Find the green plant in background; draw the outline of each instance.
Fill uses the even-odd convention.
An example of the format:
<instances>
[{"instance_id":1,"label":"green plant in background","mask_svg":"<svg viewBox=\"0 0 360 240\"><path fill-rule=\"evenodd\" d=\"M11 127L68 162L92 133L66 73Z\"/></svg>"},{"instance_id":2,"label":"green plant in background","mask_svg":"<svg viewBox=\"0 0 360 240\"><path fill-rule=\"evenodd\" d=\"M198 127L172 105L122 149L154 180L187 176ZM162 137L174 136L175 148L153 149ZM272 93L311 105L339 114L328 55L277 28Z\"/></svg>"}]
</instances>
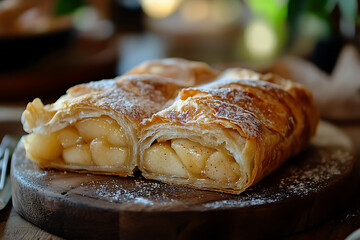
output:
<instances>
[{"instance_id":1,"label":"green plant in background","mask_svg":"<svg viewBox=\"0 0 360 240\"><path fill-rule=\"evenodd\" d=\"M359 23L360 25L360 18L357 13L358 13L358 4L357 0L341 0L343 1L337 0L328 1L331 2L337 2L339 6L341 12L344 17L350 20L356 21L358 25ZM334 7L335 5L336 4L331 5ZM332 10L331 8L330 10Z\"/></svg>"},{"instance_id":2,"label":"green plant in background","mask_svg":"<svg viewBox=\"0 0 360 240\"><path fill-rule=\"evenodd\" d=\"M60 15L65 15L74 13L77 9L85 5L83 0L58 0L55 5L55 14Z\"/></svg>"},{"instance_id":3,"label":"green plant in background","mask_svg":"<svg viewBox=\"0 0 360 240\"><path fill-rule=\"evenodd\" d=\"M359 33L360 19L358 12L358 0L246 0L245 2L251 12L251 16L247 21L240 45L240 51L245 59L258 63L267 63L281 54L290 52L295 54L306 55L310 53L318 42L335 36L343 39L355 41Z\"/></svg>"},{"instance_id":4,"label":"green plant in background","mask_svg":"<svg viewBox=\"0 0 360 240\"><path fill-rule=\"evenodd\" d=\"M360 18L358 14L358 0L315 0L317 1L309 0L289 0L288 7L288 15L287 20L289 24L291 32L294 37L299 30L299 19L305 14L312 14L322 21L328 26L330 30L329 34L334 34L337 30L338 26L333 25L338 25L340 20L350 28L354 28L360 25ZM339 14L339 19L334 19L333 14L337 7Z\"/></svg>"},{"instance_id":5,"label":"green plant in background","mask_svg":"<svg viewBox=\"0 0 360 240\"><path fill-rule=\"evenodd\" d=\"M287 50L293 54L306 57L321 69L330 74L336 62L343 45L350 42L360 48L360 17L358 12L359 8L357 0L319 0L315 1L309 0L289 0L288 7L288 14L287 18L289 33L288 46Z\"/></svg>"}]
</instances>

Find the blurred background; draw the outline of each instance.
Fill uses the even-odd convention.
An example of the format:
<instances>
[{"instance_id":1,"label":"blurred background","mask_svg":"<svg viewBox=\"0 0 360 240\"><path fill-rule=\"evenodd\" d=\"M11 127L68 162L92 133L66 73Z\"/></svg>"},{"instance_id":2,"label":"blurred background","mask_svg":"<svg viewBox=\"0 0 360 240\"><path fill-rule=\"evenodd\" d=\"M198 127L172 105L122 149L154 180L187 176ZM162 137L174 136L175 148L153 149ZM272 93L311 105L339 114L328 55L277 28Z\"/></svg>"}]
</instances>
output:
<instances>
[{"instance_id":1,"label":"blurred background","mask_svg":"<svg viewBox=\"0 0 360 240\"><path fill-rule=\"evenodd\" d=\"M0 0L0 100L4 102L29 101L36 97L53 101L65 93L66 89L75 84L114 77L123 73L145 60L168 57L179 57L206 62L219 69L231 67L246 67L262 72L273 72L306 84L314 91L315 98L324 116L331 119L360 120L360 63L359 59L360 35L359 1L354 0L195 0ZM329 109L329 104L340 105ZM348 109L344 112L344 103Z\"/></svg>"},{"instance_id":2,"label":"blurred background","mask_svg":"<svg viewBox=\"0 0 360 240\"><path fill-rule=\"evenodd\" d=\"M249 68L263 73L272 72L306 85L312 92L322 118L335 124L352 138L360 155L360 1L356 0L0 0L0 139L6 134L20 136L24 134L20 120L27 103L36 97L40 97L44 103L52 103L66 92L68 88L76 84L116 77L145 60L170 57L177 57L206 62L220 70L232 67ZM359 227L359 208L356 204L356 211L352 218L335 222L341 226L335 229L353 230ZM11 216L16 216L13 209Z\"/></svg>"}]
</instances>

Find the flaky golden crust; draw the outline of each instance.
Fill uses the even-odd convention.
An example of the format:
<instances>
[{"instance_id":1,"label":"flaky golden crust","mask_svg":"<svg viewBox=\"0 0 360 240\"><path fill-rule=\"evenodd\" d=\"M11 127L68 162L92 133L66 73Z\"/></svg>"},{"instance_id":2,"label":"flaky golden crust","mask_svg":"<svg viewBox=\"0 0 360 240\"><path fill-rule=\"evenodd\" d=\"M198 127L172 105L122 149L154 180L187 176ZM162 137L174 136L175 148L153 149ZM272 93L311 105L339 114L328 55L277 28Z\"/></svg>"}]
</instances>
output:
<instances>
[{"instance_id":1,"label":"flaky golden crust","mask_svg":"<svg viewBox=\"0 0 360 240\"><path fill-rule=\"evenodd\" d=\"M300 85L272 75L261 75L247 70L233 69L227 71L215 81L201 87L184 89L180 93L180 98L170 107L152 116L152 118L143 122L141 137L140 158L139 167L145 177L174 184L185 185L202 189L206 189L237 194L245 190L275 170L287 159L297 154L308 144L310 137L314 135L319 118L319 114L313 102L310 92ZM221 183L205 178L200 179L191 177L185 179L154 174L148 171L142 163L144 151L155 141L165 141L175 138L186 138L209 147L225 146L240 166L240 179L235 183Z\"/></svg>"}]
</instances>

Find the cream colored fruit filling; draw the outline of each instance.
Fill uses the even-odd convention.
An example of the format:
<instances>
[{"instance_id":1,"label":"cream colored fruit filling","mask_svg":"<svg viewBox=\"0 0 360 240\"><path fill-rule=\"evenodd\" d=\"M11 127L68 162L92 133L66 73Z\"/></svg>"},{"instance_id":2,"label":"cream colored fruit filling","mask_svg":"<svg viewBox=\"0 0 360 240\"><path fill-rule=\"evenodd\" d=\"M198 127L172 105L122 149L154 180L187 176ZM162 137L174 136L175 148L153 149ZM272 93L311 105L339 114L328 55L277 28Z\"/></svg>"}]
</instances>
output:
<instances>
[{"instance_id":1,"label":"cream colored fruit filling","mask_svg":"<svg viewBox=\"0 0 360 240\"><path fill-rule=\"evenodd\" d=\"M102 116L103 117L88 118L78 121L73 125L48 135L33 133L27 136L25 140L25 146L28 157L36 161L45 162L58 162L71 165L84 166L108 166L120 168L126 165L129 155L129 147L127 143L125 134L115 120L108 117Z\"/></svg>"},{"instance_id":2,"label":"cream colored fruit filling","mask_svg":"<svg viewBox=\"0 0 360 240\"><path fill-rule=\"evenodd\" d=\"M164 175L171 177L189 178L190 177L211 179L215 181L233 183L240 179L240 169L239 165L232 156L231 157L225 149L217 149L206 147L196 142L186 139L174 139L163 142L157 142L153 144L147 149L145 150L143 158L143 167L148 171L152 173Z\"/></svg>"}]
</instances>

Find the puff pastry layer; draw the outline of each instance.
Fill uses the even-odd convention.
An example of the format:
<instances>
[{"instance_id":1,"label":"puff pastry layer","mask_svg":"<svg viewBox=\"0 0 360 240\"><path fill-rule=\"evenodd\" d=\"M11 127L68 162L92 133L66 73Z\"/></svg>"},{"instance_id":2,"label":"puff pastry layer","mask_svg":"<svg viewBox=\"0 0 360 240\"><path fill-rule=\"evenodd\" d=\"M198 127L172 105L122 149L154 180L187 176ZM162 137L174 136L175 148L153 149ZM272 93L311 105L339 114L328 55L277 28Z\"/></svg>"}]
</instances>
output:
<instances>
[{"instance_id":1,"label":"puff pastry layer","mask_svg":"<svg viewBox=\"0 0 360 240\"><path fill-rule=\"evenodd\" d=\"M319 114L314 104L310 92L300 85L272 75L261 75L251 71L240 69L231 69L226 71L215 81L197 88L183 89L180 93L180 98L169 107L152 116L150 120L144 121L142 125L139 168L145 177L172 184L184 185L196 188L238 194L245 190L275 170L287 159L297 154L308 144L310 137L314 135L319 118Z\"/></svg>"}]
</instances>

